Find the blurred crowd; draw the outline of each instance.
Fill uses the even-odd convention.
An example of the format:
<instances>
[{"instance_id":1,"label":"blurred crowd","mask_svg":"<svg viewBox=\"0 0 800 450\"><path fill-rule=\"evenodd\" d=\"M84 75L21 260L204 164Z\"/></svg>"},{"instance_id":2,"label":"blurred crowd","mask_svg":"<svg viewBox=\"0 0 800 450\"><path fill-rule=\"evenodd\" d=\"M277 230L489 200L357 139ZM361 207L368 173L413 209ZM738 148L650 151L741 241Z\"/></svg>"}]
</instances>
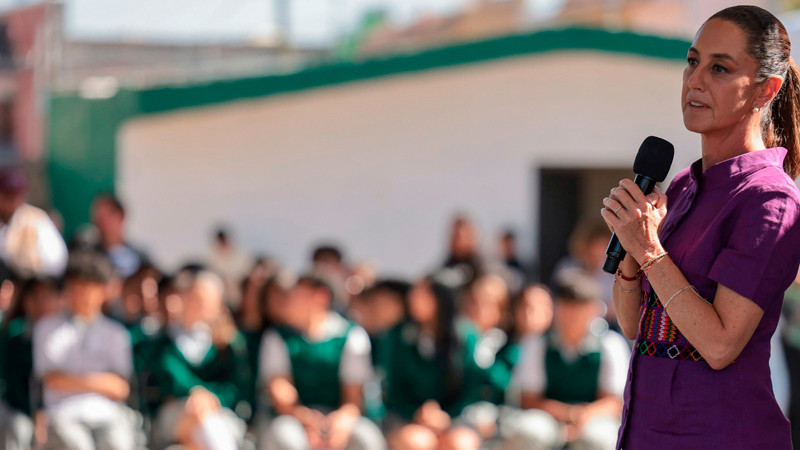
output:
<instances>
[{"instance_id":1,"label":"blurred crowd","mask_svg":"<svg viewBox=\"0 0 800 450\"><path fill-rule=\"evenodd\" d=\"M248 255L237 247L227 229L214 230L208 255L169 274L152 263L146 253L125 239L125 205L113 195L99 195L90 206L92 223L64 243L53 216L25 202L26 181L17 171L0 172L0 278L0 437L3 448L110 449L240 449L603 449L615 447L631 345L616 331L610 295L614 277L600 271L609 234L607 227L590 219L577 225L570 243L570 255L558 264L549 285L541 284L517 253L514 232L508 231L497 238L498 257L489 258L479 252L478 230L465 214L453 218L445 257L438 263L423 260L419 266L436 266L428 275L412 280L384 277L369 264L351 263L337 245L319 245L310 256L306 270L296 275L282 268L279 261Z\"/></svg>"}]
</instances>

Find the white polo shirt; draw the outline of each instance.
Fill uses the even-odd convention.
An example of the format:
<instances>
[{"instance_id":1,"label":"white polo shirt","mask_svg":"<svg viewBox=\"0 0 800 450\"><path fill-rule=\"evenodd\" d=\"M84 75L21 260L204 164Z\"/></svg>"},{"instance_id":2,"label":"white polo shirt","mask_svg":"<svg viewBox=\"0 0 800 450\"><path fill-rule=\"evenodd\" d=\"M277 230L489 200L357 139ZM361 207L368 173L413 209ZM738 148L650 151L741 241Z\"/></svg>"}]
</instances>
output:
<instances>
[{"instance_id":1,"label":"white polo shirt","mask_svg":"<svg viewBox=\"0 0 800 450\"><path fill-rule=\"evenodd\" d=\"M61 372L71 375L81 375L102 372L112 372L128 380L132 375L132 352L129 333L122 325L102 315L90 324L77 317L64 314L44 318L35 325L33 332L33 365L35 377L40 378L49 373ZM50 389L45 386L42 391L45 410L50 414L64 415L74 420L89 422L103 422L116 417L120 404L97 393L70 393Z\"/></svg>"}]
</instances>

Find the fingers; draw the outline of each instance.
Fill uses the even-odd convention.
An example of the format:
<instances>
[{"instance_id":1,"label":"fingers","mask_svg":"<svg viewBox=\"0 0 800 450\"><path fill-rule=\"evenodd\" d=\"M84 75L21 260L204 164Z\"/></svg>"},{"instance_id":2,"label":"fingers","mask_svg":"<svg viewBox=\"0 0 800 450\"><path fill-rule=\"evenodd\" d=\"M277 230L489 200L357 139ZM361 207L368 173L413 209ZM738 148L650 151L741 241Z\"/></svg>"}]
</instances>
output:
<instances>
[{"instance_id":1,"label":"fingers","mask_svg":"<svg viewBox=\"0 0 800 450\"><path fill-rule=\"evenodd\" d=\"M633 210L639 207L638 206L636 201L633 198L629 192L623 187L619 186L612 189L608 197L614 200L620 204L624 209Z\"/></svg>"},{"instance_id":2,"label":"fingers","mask_svg":"<svg viewBox=\"0 0 800 450\"><path fill-rule=\"evenodd\" d=\"M619 216L615 215L613 211L608 209L604 207L605 208L601 208L600 214L608 226L610 231L615 232L616 227L619 223Z\"/></svg>"},{"instance_id":3,"label":"fingers","mask_svg":"<svg viewBox=\"0 0 800 450\"><path fill-rule=\"evenodd\" d=\"M619 211L624 208L622 204L619 201L609 197L605 197L603 200L603 204L605 208L615 213L615 214Z\"/></svg>"},{"instance_id":4,"label":"fingers","mask_svg":"<svg viewBox=\"0 0 800 450\"><path fill-rule=\"evenodd\" d=\"M629 179L624 179L620 181L620 187L624 188L634 201L638 203L642 204L647 202L645 196L638 185Z\"/></svg>"},{"instance_id":5,"label":"fingers","mask_svg":"<svg viewBox=\"0 0 800 450\"><path fill-rule=\"evenodd\" d=\"M655 208L659 209L667 206L667 197L661 190L656 187L651 193L646 196L648 202L650 202Z\"/></svg>"}]
</instances>

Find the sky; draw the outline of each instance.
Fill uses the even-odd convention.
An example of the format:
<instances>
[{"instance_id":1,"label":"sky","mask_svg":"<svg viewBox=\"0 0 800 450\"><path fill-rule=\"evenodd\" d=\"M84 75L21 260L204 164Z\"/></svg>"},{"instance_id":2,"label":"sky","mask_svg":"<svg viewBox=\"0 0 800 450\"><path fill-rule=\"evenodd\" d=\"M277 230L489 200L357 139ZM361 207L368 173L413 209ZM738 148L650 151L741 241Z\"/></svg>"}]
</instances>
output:
<instances>
[{"instance_id":1,"label":"sky","mask_svg":"<svg viewBox=\"0 0 800 450\"><path fill-rule=\"evenodd\" d=\"M66 7L66 31L70 36L88 38L121 38L151 40L237 40L268 35L275 27L274 0L63 0ZM473 0L288 0L290 4L291 24L290 39L294 44L309 45L327 45L356 26L365 13L371 9L380 8L387 12L391 21L404 25L425 14L448 14L459 10ZM530 10L544 16L565 0L526 0ZM0 9L31 3L35 0L0 0Z\"/></svg>"}]
</instances>

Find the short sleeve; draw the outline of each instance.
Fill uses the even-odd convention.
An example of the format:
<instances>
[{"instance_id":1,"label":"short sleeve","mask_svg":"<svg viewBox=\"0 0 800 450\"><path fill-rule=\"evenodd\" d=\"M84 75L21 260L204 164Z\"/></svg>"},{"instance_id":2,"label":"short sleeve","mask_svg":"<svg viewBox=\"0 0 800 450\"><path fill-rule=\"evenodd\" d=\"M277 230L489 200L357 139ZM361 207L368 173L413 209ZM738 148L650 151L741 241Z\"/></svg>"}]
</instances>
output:
<instances>
[{"instance_id":1,"label":"short sleeve","mask_svg":"<svg viewBox=\"0 0 800 450\"><path fill-rule=\"evenodd\" d=\"M800 243L800 223L798 219L798 195L788 189L772 189L762 188L752 194L737 209L742 212L730 224L731 231L726 242L712 264L708 277L756 303L762 310L766 310L778 292L782 293L788 285L782 286L788 280L792 280L797 270L797 247Z\"/></svg>"},{"instance_id":2,"label":"short sleeve","mask_svg":"<svg viewBox=\"0 0 800 450\"><path fill-rule=\"evenodd\" d=\"M542 336L535 336L524 339L520 345L520 358L519 362L515 368L513 377L515 384L523 393L534 394L538 395L544 393L545 387L545 372L544 367L545 341Z\"/></svg>"},{"instance_id":3,"label":"short sleeve","mask_svg":"<svg viewBox=\"0 0 800 450\"><path fill-rule=\"evenodd\" d=\"M65 358L69 347L74 344L77 338L73 330L67 327L62 328L58 333L59 326L62 322L55 317L50 317L39 321L34 325L32 337L33 370L36 377L40 378L51 372L63 370L63 362Z\"/></svg>"},{"instance_id":4,"label":"short sleeve","mask_svg":"<svg viewBox=\"0 0 800 450\"><path fill-rule=\"evenodd\" d=\"M111 354L112 356L110 363L111 367L110 371L124 378L130 378L133 374L133 358L129 332L121 327L113 330L114 350Z\"/></svg>"},{"instance_id":5,"label":"short sleeve","mask_svg":"<svg viewBox=\"0 0 800 450\"><path fill-rule=\"evenodd\" d=\"M600 390L605 393L623 397L624 389L626 383L627 373L630 357L630 349L626 340L619 334L613 331L609 331L602 339L601 350L601 360L598 384Z\"/></svg>"},{"instance_id":6,"label":"short sleeve","mask_svg":"<svg viewBox=\"0 0 800 450\"><path fill-rule=\"evenodd\" d=\"M268 381L277 376L291 376L291 363L285 342L277 332L272 329L264 333L260 350L259 359L259 372L263 381Z\"/></svg>"},{"instance_id":7,"label":"short sleeve","mask_svg":"<svg viewBox=\"0 0 800 450\"><path fill-rule=\"evenodd\" d=\"M356 326L351 329L348 334L342 354L340 369L340 378L343 384L363 384L370 379L372 372L372 368L370 352L371 348L368 334L363 328Z\"/></svg>"}]
</instances>

